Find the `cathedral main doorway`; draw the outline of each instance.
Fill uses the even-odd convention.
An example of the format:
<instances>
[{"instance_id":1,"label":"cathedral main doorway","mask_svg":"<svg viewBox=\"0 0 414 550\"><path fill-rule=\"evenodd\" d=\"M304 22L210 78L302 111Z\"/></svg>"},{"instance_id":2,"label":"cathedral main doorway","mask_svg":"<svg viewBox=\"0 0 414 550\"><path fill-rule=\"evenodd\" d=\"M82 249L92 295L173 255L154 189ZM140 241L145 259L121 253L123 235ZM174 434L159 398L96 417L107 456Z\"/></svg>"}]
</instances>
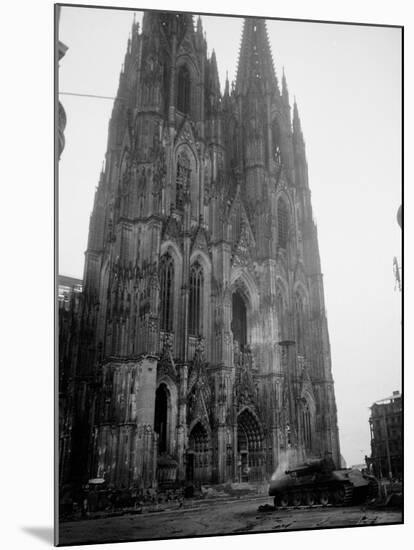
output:
<instances>
[{"instance_id":1,"label":"cathedral main doorway","mask_svg":"<svg viewBox=\"0 0 414 550\"><path fill-rule=\"evenodd\" d=\"M154 431L158 436L157 459L157 467L156 474L158 483L160 488L165 489L173 486L177 478L178 464L176 460L171 454L171 438L170 431L172 418L171 417L171 394L166 384L161 383L156 391L155 402Z\"/></svg>"},{"instance_id":2,"label":"cathedral main doorway","mask_svg":"<svg viewBox=\"0 0 414 550\"><path fill-rule=\"evenodd\" d=\"M165 384L161 384L156 391L155 406L154 431L158 434L158 451L160 454L165 453L167 449L168 403L168 390Z\"/></svg>"},{"instance_id":3,"label":"cathedral main doorway","mask_svg":"<svg viewBox=\"0 0 414 550\"><path fill-rule=\"evenodd\" d=\"M199 421L191 431L189 437L189 449L187 455L187 480L199 483L204 483L209 482L211 477L209 439L207 431Z\"/></svg>"},{"instance_id":4,"label":"cathedral main doorway","mask_svg":"<svg viewBox=\"0 0 414 550\"><path fill-rule=\"evenodd\" d=\"M263 448L263 435L256 417L246 408L238 415L237 424L238 471L238 477L240 482L249 482L260 481L264 479L265 471L265 464Z\"/></svg>"}]
</instances>

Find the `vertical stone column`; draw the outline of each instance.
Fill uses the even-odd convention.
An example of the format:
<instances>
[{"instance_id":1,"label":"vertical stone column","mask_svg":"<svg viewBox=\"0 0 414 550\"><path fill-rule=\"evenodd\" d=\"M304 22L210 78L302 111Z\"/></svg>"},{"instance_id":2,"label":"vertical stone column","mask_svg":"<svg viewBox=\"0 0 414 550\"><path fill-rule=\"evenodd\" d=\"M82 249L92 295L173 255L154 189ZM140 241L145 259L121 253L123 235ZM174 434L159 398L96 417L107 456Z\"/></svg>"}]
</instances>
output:
<instances>
[{"instance_id":1,"label":"vertical stone column","mask_svg":"<svg viewBox=\"0 0 414 550\"><path fill-rule=\"evenodd\" d=\"M174 29L172 37L171 50L171 66L170 75L169 98L169 110L168 114L169 118L169 123L172 127L175 122L175 101L176 95L175 91L176 85L176 61L177 39L175 29Z\"/></svg>"},{"instance_id":2,"label":"vertical stone column","mask_svg":"<svg viewBox=\"0 0 414 550\"><path fill-rule=\"evenodd\" d=\"M185 363L178 366L179 372L179 386L178 407L177 430L177 445L178 467L178 478L181 482L185 480L186 472L185 470L186 466L186 462L185 457L187 441L187 389L188 367Z\"/></svg>"},{"instance_id":3,"label":"vertical stone column","mask_svg":"<svg viewBox=\"0 0 414 550\"><path fill-rule=\"evenodd\" d=\"M237 432L236 407L234 407L234 418L235 418L233 426L233 481L236 482L238 481L238 441Z\"/></svg>"},{"instance_id":4,"label":"vertical stone column","mask_svg":"<svg viewBox=\"0 0 414 550\"><path fill-rule=\"evenodd\" d=\"M266 124L267 144L266 142L267 148L267 168L269 172L272 167L272 152L274 145L272 142L271 119L271 97L269 91L266 94Z\"/></svg>"},{"instance_id":5,"label":"vertical stone column","mask_svg":"<svg viewBox=\"0 0 414 550\"><path fill-rule=\"evenodd\" d=\"M150 425L152 429L154 424L155 404L156 378L157 372L157 357L148 355L141 360L138 366L138 379L136 400L137 406L137 422L140 424Z\"/></svg>"},{"instance_id":6,"label":"vertical stone column","mask_svg":"<svg viewBox=\"0 0 414 550\"><path fill-rule=\"evenodd\" d=\"M217 430L216 434L217 440L216 469L217 467L217 481L221 483L225 481L227 472L226 466L227 448L227 409L232 406L232 401L231 386L230 382L231 378L231 367L221 365L213 368L210 372L214 378L214 382L216 399L215 407L216 411Z\"/></svg>"},{"instance_id":7,"label":"vertical stone column","mask_svg":"<svg viewBox=\"0 0 414 550\"><path fill-rule=\"evenodd\" d=\"M182 269L182 285L181 289L182 303L182 311L181 320L179 349L180 351L180 357L186 364L188 356L188 330L189 298L189 281L190 261L191 229L190 225L191 221L191 212L190 191L188 188L185 193L184 220L183 258Z\"/></svg>"},{"instance_id":8,"label":"vertical stone column","mask_svg":"<svg viewBox=\"0 0 414 550\"><path fill-rule=\"evenodd\" d=\"M222 361L224 365L229 366L233 366L233 342L231 330L232 308L232 294L230 289L227 289L224 294L223 299L223 323L222 346Z\"/></svg>"},{"instance_id":9,"label":"vertical stone column","mask_svg":"<svg viewBox=\"0 0 414 550\"><path fill-rule=\"evenodd\" d=\"M271 423L272 421L271 430L272 458L273 466L273 470L276 470L279 460L279 435L281 427L281 421L280 414L278 411L280 404L280 382L276 379L272 385L271 393Z\"/></svg>"},{"instance_id":10,"label":"vertical stone column","mask_svg":"<svg viewBox=\"0 0 414 550\"><path fill-rule=\"evenodd\" d=\"M136 459L140 466L138 474L146 487L154 484L154 467L156 467L156 459L154 453L154 426L155 403L157 364L157 357L148 355L143 358L137 366L138 374L138 380L136 397L137 409L137 432Z\"/></svg>"},{"instance_id":11,"label":"vertical stone column","mask_svg":"<svg viewBox=\"0 0 414 550\"><path fill-rule=\"evenodd\" d=\"M217 434L218 452L218 480L220 484L226 481L226 452L227 454L226 445L226 427L224 423L221 423L218 428Z\"/></svg>"}]
</instances>

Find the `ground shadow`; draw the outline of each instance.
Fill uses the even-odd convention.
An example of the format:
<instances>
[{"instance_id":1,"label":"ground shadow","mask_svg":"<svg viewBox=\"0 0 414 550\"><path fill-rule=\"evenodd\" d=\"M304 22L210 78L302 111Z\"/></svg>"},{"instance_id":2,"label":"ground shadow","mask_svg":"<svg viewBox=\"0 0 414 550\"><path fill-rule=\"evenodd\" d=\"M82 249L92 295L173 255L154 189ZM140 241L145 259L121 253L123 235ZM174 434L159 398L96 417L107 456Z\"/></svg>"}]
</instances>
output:
<instances>
[{"instance_id":1,"label":"ground shadow","mask_svg":"<svg viewBox=\"0 0 414 550\"><path fill-rule=\"evenodd\" d=\"M53 537L54 531L52 525L47 527L22 527L22 531L23 531L49 544L53 545L54 541Z\"/></svg>"}]
</instances>

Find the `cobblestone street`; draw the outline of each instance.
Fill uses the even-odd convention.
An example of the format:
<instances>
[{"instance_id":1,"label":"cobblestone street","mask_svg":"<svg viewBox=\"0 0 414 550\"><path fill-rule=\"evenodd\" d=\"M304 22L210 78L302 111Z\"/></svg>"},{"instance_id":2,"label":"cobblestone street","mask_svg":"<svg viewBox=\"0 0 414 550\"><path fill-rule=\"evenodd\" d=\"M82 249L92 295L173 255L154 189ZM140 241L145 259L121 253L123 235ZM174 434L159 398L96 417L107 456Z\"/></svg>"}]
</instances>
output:
<instances>
[{"instance_id":1,"label":"cobblestone street","mask_svg":"<svg viewBox=\"0 0 414 550\"><path fill-rule=\"evenodd\" d=\"M258 497L227 502L201 503L189 509L181 509L169 510L117 517L67 522L60 524L60 544L94 543L188 537L208 535L233 534L253 532L262 532L349 526L356 526L400 523L402 519L402 511L392 509L366 509L360 506L346 507L317 507L301 509L258 511L259 506L273 503L269 497Z\"/></svg>"}]
</instances>

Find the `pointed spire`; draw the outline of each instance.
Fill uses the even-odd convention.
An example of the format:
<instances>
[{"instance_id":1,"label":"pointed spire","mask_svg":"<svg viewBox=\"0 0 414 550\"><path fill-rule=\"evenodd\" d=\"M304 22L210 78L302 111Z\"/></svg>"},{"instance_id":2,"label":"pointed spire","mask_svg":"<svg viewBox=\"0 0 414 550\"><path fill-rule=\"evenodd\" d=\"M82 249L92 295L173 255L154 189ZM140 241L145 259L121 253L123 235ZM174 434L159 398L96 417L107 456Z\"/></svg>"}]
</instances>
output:
<instances>
[{"instance_id":1,"label":"pointed spire","mask_svg":"<svg viewBox=\"0 0 414 550\"><path fill-rule=\"evenodd\" d=\"M222 106L223 106L223 110L227 110L229 108L230 102L230 88L228 76L228 71L226 71L225 87L224 90Z\"/></svg>"},{"instance_id":2,"label":"pointed spire","mask_svg":"<svg viewBox=\"0 0 414 550\"><path fill-rule=\"evenodd\" d=\"M203 30L202 21L200 16L198 16L196 24L196 31L195 38L197 46L197 48L201 50L205 48L205 43L203 35Z\"/></svg>"},{"instance_id":3,"label":"pointed spire","mask_svg":"<svg viewBox=\"0 0 414 550\"><path fill-rule=\"evenodd\" d=\"M226 69L226 75L225 86L224 95L228 97L229 95L229 85L228 72Z\"/></svg>"},{"instance_id":4,"label":"pointed spire","mask_svg":"<svg viewBox=\"0 0 414 550\"><path fill-rule=\"evenodd\" d=\"M192 14L188 13L184 13L182 16L183 23L185 27L185 30L191 34L195 33L194 32L194 19Z\"/></svg>"},{"instance_id":5,"label":"pointed spire","mask_svg":"<svg viewBox=\"0 0 414 550\"><path fill-rule=\"evenodd\" d=\"M296 99L294 97L293 114L293 149L295 169L295 182L298 187L308 187L308 172L304 139Z\"/></svg>"},{"instance_id":6,"label":"pointed spire","mask_svg":"<svg viewBox=\"0 0 414 550\"><path fill-rule=\"evenodd\" d=\"M220 94L220 85L218 71L216 56L214 48L211 57L211 92Z\"/></svg>"},{"instance_id":7,"label":"pointed spire","mask_svg":"<svg viewBox=\"0 0 414 550\"><path fill-rule=\"evenodd\" d=\"M100 173L99 178L97 189L102 185L104 181L105 171L105 158L102 162L102 165Z\"/></svg>"},{"instance_id":8,"label":"pointed spire","mask_svg":"<svg viewBox=\"0 0 414 550\"><path fill-rule=\"evenodd\" d=\"M236 92L244 94L248 90L250 82L257 79L262 81L264 85L264 89L275 93L278 88L268 36L267 34L266 23L264 19L249 18L244 20L236 83Z\"/></svg>"},{"instance_id":9,"label":"pointed spire","mask_svg":"<svg viewBox=\"0 0 414 550\"><path fill-rule=\"evenodd\" d=\"M284 67L283 66L282 73L282 98L285 104L289 105L289 95L287 83L285 73Z\"/></svg>"},{"instance_id":10,"label":"pointed spire","mask_svg":"<svg viewBox=\"0 0 414 550\"><path fill-rule=\"evenodd\" d=\"M302 132L301 123L299 115L298 110L296 99L296 97L294 97L293 114L293 134L294 140L296 140L300 141L304 143L303 133Z\"/></svg>"},{"instance_id":11,"label":"pointed spire","mask_svg":"<svg viewBox=\"0 0 414 550\"><path fill-rule=\"evenodd\" d=\"M301 132L301 125L298 110L296 99L296 96L294 96L293 115L293 127L294 131L299 132L297 133Z\"/></svg>"},{"instance_id":12,"label":"pointed spire","mask_svg":"<svg viewBox=\"0 0 414 550\"><path fill-rule=\"evenodd\" d=\"M136 12L134 12L133 17L132 30L132 34L131 32L133 39L134 37L134 35L139 33L139 21L137 21L136 16Z\"/></svg>"},{"instance_id":13,"label":"pointed spire","mask_svg":"<svg viewBox=\"0 0 414 550\"><path fill-rule=\"evenodd\" d=\"M202 21L200 16L198 16L197 21L197 32L201 37L203 34Z\"/></svg>"}]
</instances>

